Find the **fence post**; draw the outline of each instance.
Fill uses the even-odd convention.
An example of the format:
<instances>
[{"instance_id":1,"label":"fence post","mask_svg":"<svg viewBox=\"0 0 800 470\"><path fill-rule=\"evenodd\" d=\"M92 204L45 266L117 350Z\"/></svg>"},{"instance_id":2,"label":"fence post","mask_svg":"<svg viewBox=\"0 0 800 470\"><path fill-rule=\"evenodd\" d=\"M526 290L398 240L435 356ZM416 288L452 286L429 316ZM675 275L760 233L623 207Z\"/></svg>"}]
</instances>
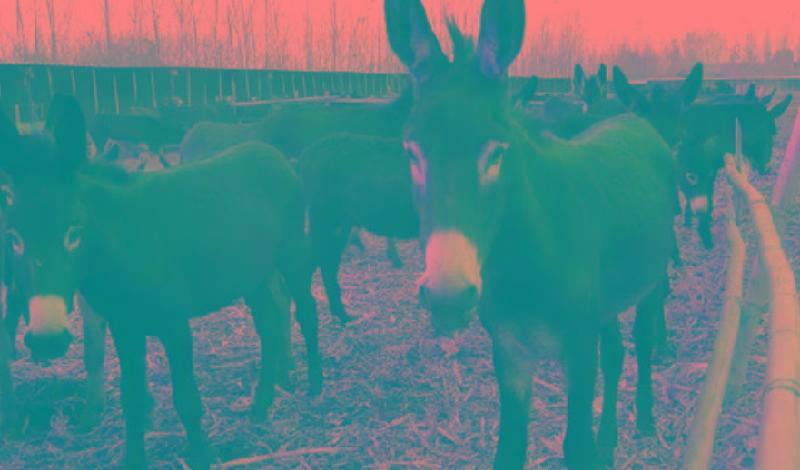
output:
<instances>
[{"instance_id":1,"label":"fence post","mask_svg":"<svg viewBox=\"0 0 800 470\"><path fill-rule=\"evenodd\" d=\"M192 91L191 84L191 68L187 68L187 104L190 108L192 106L192 102L191 95Z\"/></svg>"},{"instance_id":2,"label":"fence post","mask_svg":"<svg viewBox=\"0 0 800 470\"><path fill-rule=\"evenodd\" d=\"M156 97L155 91L154 74L152 67L150 71L151 79L151 91L153 107L154 109L157 108Z\"/></svg>"},{"instance_id":3,"label":"fence post","mask_svg":"<svg viewBox=\"0 0 800 470\"><path fill-rule=\"evenodd\" d=\"M49 82L49 87L51 100L54 94L53 86L53 82L52 78L51 69L49 66L47 69L47 71Z\"/></svg>"},{"instance_id":4,"label":"fence post","mask_svg":"<svg viewBox=\"0 0 800 470\"><path fill-rule=\"evenodd\" d=\"M134 99L134 103L138 103L138 94L136 76L135 70L132 70L133 91Z\"/></svg>"},{"instance_id":5,"label":"fence post","mask_svg":"<svg viewBox=\"0 0 800 470\"><path fill-rule=\"evenodd\" d=\"M250 102L251 100L250 88L249 81L249 75L246 70L245 73L245 79L246 91L247 101Z\"/></svg>"},{"instance_id":6,"label":"fence post","mask_svg":"<svg viewBox=\"0 0 800 470\"><path fill-rule=\"evenodd\" d=\"M76 84L74 74L74 69L72 66L70 69L72 84L73 91L73 95L76 95L77 93L76 88Z\"/></svg>"},{"instance_id":7,"label":"fence post","mask_svg":"<svg viewBox=\"0 0 800 470\"><path fill-rule=\"evenodd\" d=\"M97 90L96 77L95 68L92 68L93 85L94 95L94 101L95 113L98 114L99 112L99 105L97 95Z\"/></svg>"},{"instance_id":8,"label":"fence post","mask_svg":"<svg viewBox=\"0 0 800 470\"><path fill-rule=\"evenodd\" d=\"M119 107L118 91L117 90L116 72L112 70L112 75L114 92L115 106L116 114L118 115L120 114Z\"/></svg>"}]
</instances>

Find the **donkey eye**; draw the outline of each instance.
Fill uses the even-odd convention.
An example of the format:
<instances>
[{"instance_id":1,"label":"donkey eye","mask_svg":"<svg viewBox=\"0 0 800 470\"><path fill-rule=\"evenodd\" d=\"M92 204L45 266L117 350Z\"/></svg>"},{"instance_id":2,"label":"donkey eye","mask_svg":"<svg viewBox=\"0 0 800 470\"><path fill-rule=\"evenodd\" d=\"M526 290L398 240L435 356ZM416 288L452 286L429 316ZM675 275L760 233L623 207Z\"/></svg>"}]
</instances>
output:
<instances>
[{"instance_id":1,"label":"donkey eye","mask_svg":"<svg viewBox=\"0 0 800 470\"><path fill-rule=\"evenodd\" d=\"M64 241L64 245L67 250L71 251L78 247L80 243L83 231L83 227L77 226L71 226L68 230L65 236Z\"/></svg>"},{"instance_id":2,"label":"donkey eye","mask_svg":"<svg viewBox=\"0 0 800 470\"><path fill-rule=\"evenodd\" d=\"M13 205L14 194L10 186L8 185L1 185L0 189L5 197L6 201L6 206L9 207Z\"/></svg>"},{"instance_id":3,"label":"donkey eye","mask_svg":"<svg viewBox=\"0 0 800 470\"><path fill-rule=\"evenodd\" d=\"M17 231L13 229L9 229L5 231L8 236L13 250L16 255L20 256L24 254L24 241Z\"/></svg>"},{"instance_id":4,"label":"donkey eye","mask_svg":"<svg viewBox=\"0 0 800 470\"><path fill-rule=\"evenodd\" d=\"M481 184L489 184L494 182L498 179L503 156L509 144L495 141L490 141L484 148L478 162L478 167Z\"/></svg>"},{"instance_id":5,"label":"donkey eye","mask_svg":"<svg viewBox=\"0 0 800 470\"><path fill-rule=\"evenodd\" d=\"M698 179L697 175L693 173L687 173L686 175L686 179L689 183L693 185L697 185Z\"/></svg>"}]
</instances>

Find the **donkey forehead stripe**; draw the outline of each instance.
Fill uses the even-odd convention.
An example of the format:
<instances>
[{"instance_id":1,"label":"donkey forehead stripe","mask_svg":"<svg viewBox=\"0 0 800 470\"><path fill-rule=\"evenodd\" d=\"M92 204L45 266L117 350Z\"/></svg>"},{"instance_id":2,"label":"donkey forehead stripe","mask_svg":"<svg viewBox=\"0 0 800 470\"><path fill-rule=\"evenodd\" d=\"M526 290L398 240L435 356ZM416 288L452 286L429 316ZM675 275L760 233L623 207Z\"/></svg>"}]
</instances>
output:
<instances>
[{"instance_id":1,"label":"donkey forehead stripe","mask_svg":"<svg viewBox=\"0 0 800 470\"><path fill-rule=\"evenodd\" d=\"M61 334L64 330L68 328L68 322L66 305L64 299L59 296L35 296L29 300L30 324L30 329L33 334L38 335L52 335Z\"/></svg>"},{"instance_id":2,"label":"donkey forehead stripe","mask_svg":"<svg viewBox=\"0 0 800 470\"><path fill-rule=\"evenodd\" d=\"M480 293L481 287L480 268L478 264L477 249L469 239L458 230L451 230L447 231L433 231L425 247L426 268L423 277L429 288L435 291L446 291L452 288L459 287L465 283L476 286Z\"/></svg>"}]
</instances>

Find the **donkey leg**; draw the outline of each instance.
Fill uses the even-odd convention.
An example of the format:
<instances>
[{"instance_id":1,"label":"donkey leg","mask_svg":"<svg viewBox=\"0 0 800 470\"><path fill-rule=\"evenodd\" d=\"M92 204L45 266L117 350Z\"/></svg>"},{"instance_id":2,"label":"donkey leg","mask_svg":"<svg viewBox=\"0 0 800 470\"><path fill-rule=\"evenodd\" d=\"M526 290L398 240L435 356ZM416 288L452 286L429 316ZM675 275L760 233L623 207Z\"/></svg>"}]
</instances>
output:
<instances>
[{"instance_id":1,"label":"donkey leg","mask_svg":"<svg viewBox=\"0 0 800 470\"><path fill-rule=\"evenodd\" d=\"M87 432L99 424L102 418L105 400L104 373L105 345L107 322L95 312L86 302L82 295L76 294L74 301L83 318L84 344L84 361L87 374L87 392L86 405L78 424L79 432Z\"/></svg>"},{"instance_id":2,"label":"donkey leg","mask_svg":"<svg viewBox=\"0 0 800 470\"><path fill-rule=\"evenodd\" d=\"M191 330L188 321L178 323L165 334L160 336L170 367L173 389L173 403L186 431L189 448L188 452L193 464L192 469L206 470L210 468L211 462L210 454L206 435L202 428L201 422L203 410L202 400L195 380L193 364L193 346Z\"/></svg>"},{"instance_id":3,"label":"donkey leg","mask_svg":"<svg viewBox=\"0 0 800 470\"><path fill-rule=\"evenodd\" d=\"M387 255L391 262L393 267L398 269L403 267L403 263L398 253L398 250L396 245L397 241L394 237L387 237Z\"/></svg>"},{"instance_id":4,"label":"donkey leg","mask_svg":"<svg viewBox=\"0 0 800 470\"><path fill-rule=\"evenodd\" d=\"M512 341L506 341L505 335L513 335L502 328L498 328L497 333L492 335L493 355L493 360L499 388L500 416L498 439L494 463L494 470L520 470L524 468L527 458L528 436L528 419L531 395L531 376L521 361L508 346Z\"/></svg>"},{"instance_id":5,"label":"donkey leg","mask_svg":"<svg viewBox=\"0 0 800 470\"><path fill-rule=\"evenodd\" d=\"M592 406L594 395L595 382L598 366L598 337L589 320L587 325L576 325L576 329L566 341L567 377L568 381L567 402L567 428L563 443L563 450L568 470L595 470L597 461L597 451L594 433L592 425Z\"/></svg>"},{"instance_id":6,"label":"donkey leg","mask_svg":"<svg viewBox=\"0 0 800 470\"><path fill-rule=\"evenodd\" d=\"M669 284L669 277L665 274L653 290L637 307L637 313L633 331L637 361L637 373L638 377L636 403L637 407L637 423L640 433L644 436L651 436L655 434L655 429L652 409L653 405L652 388L652 355L657 337L657 324L665 317L664 306L664 300L668 294Z\"/></svg>"},{"instance_id":7,"label":"donkey leg","mask_svg":"<svg viewBox=\"0 0 800 470\"><path fill-rule=\"evenodd\" d=\"M332 233L326 240L324 250L319 251L319 261L323 283L329 303L331 316L339 318L342 326L344 326L353 319L349 316L342 302L341 288L339 283L338 276L342 255L346 244L349 230L343 230L339 233Z\"/></svg>"},{"instance_id":8,"label":"donkey leg","mask_svg":"<svg viewBox=\"0 0 800 470\"><path fill-rule=\"evenodd\" d=\"M703 212L699 214L697 228L702 244L705 250L711 250L713 247L713 239L711 227L713 222L712 212L710 207L708 212Z\"/></svg>"},{"instance_id":9,"label":"donkey leg","mask_svg":"<svg viewBox=\"0 0 800 470\"><path fill-rule=\"evenodd\" d=\"M316 303L311 293L311 277L307 274L306 251L305 241L301 238L289 238L289 245L280 251L276 263L279 272L283 274L283 278L290 294L295 304L295 316L301 328L301 332L305 340L308 364L308 373L311 395L320 395L322 387L322 366L318 343L318 320Z\"/></svg>"},{"instance_id":10,"label":"donkey leg","mask_svg":"<svg viewBox=\"0 0 800 470\"><path fill-rule=\"evenodd\" d=\"M259 378L253 399L249 417L252 422L263 422L273 401L277 365L285 353L285 346L282 340L290 326L290 311L279 307L276 302L270 289L263 289L245 299L249 306L253 320L255 329L260 338L261 350L261 366Z\"/></svg>"},{"instance_id":11,"label":"donkey leg","mask_svg":"<svg viewBox=\"0 0 800 470\"><path fill-rule=\"evenodd\" d=\"M340 286L338 280L338 273L342 256L352 232L352 225L341 222L343 216L331 211L327 212L308 206L308 235L310 251L308 266L312 266L311 271L312 276L315 268L319 265L324 288L329 301L330 313L332 317L338 317L343 327L351 320L342 303Z\"/></svg>"},{"instance_id":12,"label":"donkey leg","mask_svg":"<svg viewBox=\"0 0 800 470\"><path fill-rule=\"evenodd\" d=\"M22 421L13 384L9 363L9 357L11 349L13 345L5 328L4 325L0 325L0 417L5 431L9 437L16 439L20 438L22 433Z\"/></svg>"},{"instance_id":13,"label":"donkey leg","mask_svg":"<svg viewBox=\"0 0 800 470\"><path fill-rule=\"evenodd\" d=\"M280 343L280 350L275 352L278 354L276 376L276 384L289 393L293 392L293 387L290 379L290 375L294 368L291 339L291 297L289 293L284 280L280 275L275 275L270 285L270 291L277 307L281 313L281 319L285 319L286 323L280 326L280 335L276 338Z\"/></svg>"},{"instance_id":14,"label":"donkey leg","mask_svg":"<svg viewBox=\"0 0 800 470\"><path fill-rule=\"evenodd\" d=\"M360 227L352 227L349 237L348 244L350 244L357 248L359 251L364 252L365 248L361 239L360 234Z\"/></svg>"},{"instance_id":15,"label":"donkey leg","mask_svg":"<svg viewBox=\"0 0 800 470\"><path fill-rule=\"evenodd\" d=\"M6 293L6 316L4 320L5 327L10 341L9 359L14 362L18 357L18 352L16 346L16 337L19 325L19 320L21 316L27 317L27 306L22 293L16 286L8 286Z\"/></svg>"},{"instance_id":16,"label":"donkey leg","mask_svg":"<svg viewBox=\"0 0 800 470\"><path fill-rule=\"evenodd\" d=\"M144 334L126 331L123 325L109 324L120 362L121 382L121 402L125 423L126 445L126 470L142 470L146 467L144 438L146 416L146 401L145 396L147 388L146 383L146 338Z\"/></svg>"},{"instance_id":17,"label":"donkey leg","mask_svg":"<svg viewBox=\"0 0 800 470\"><path fill-rule=\"evenodd\" d=\"M604 465L613 465L614 459L614 451L618 443L617 415L618 403L618 383L623 369L625 352L617 317L601 326L600 353L601 368L604 378L603 408L598 432L599 462Z\"/></svg>"}]
</instances>

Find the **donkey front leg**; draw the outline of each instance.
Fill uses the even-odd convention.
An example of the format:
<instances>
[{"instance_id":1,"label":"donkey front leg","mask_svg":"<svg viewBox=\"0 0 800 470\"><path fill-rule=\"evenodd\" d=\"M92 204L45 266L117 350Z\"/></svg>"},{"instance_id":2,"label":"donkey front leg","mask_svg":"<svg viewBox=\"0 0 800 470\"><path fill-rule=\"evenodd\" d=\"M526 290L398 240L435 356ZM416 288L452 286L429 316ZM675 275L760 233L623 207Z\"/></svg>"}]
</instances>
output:
<instances>
[{"instance_id":1,"label":"donkey front leg","mask_svg":"<svg viewBox=\"0 0 800 470\"><path fill-rule=\"evenodd\" d=\"M4 325L0 325L0 418L7 434L13 438L21 437L22 421L14 389L9 363L10 350L13 345L5 328Z\"/></svg>"},{"instance_id":2,"label":"donkey front leg","mask_svg":"<svg viewBox=\"0 0 800 470\"><path fill-rule=\"evenodd\" d=\"M592 327L592 320L587 320L585 324L573 326L579 331L575 331L566 339L567 379L568 386L567 397L567 427L563 445L564 456L568 470L595 470L597 463L597 448L592 423L592 407L598 364L598 330Z\"/></svg>"},{"instance_id":3,"label":"donkey front leg","mask_svg":"<svg viewBox=\"0 0 800 470\"><path fill-rule=\"evenodd\" d=\"M492 335L493 353L493 360L499 388L500 414L498 441L494 464L494 470L523 470L527 459L528 435L528 418L531 395L531 378L528 370L523 366L525 358L516 356L511 346L515 341L512 333L499 326L496 334Z\"/></svg>"},{"instance_id":4,"label":"donkey front leg","mask_svg":"<svg viewBox=\"0 0 800 470\"><path fill-rule=\"evenodd\" d=\"M89 307L82 295L76 294L74 300L76 310L79 310L83 319L84 343L84 361L87 374L87 392L86 405L78 424L79 432L88 432L101 422L105 401L104 375L105 343L107 322Z\"/></svg>"},{"instance_id":5,"label":"donkey front leg","mask_svg":"<svg viewBox=\"0 0 800 470\"><path fill-rule=\"evenodd\" d=\"M190 326L188 322L181 322L170 329L168 333L161 335L161 340L169 362L173 387L173 403L185 429L189 446L189 455L193 463L192 468L196 470L209 470L211 463L211 459L206 435L202 428L201 422L203 410L201 397L195 381L193 365L193 344Z\"/></svg>"},{"instance_id":6,"label":"donkey front leg","mask_svg":"<svg viewBox=\"0 0 800 470\"><path fill-rule=\"evenodd\" d=\"M142 333L129 331L128 325L117 325L109 322L109 327L116 347L120 363L121 381L121 403L125 422L126 444L126 470L141 470L145 468L145 448L144 443L145 425L147 408L145 396L147 392L146 379L146 336Z\"/></svg>"}]
</instances>

